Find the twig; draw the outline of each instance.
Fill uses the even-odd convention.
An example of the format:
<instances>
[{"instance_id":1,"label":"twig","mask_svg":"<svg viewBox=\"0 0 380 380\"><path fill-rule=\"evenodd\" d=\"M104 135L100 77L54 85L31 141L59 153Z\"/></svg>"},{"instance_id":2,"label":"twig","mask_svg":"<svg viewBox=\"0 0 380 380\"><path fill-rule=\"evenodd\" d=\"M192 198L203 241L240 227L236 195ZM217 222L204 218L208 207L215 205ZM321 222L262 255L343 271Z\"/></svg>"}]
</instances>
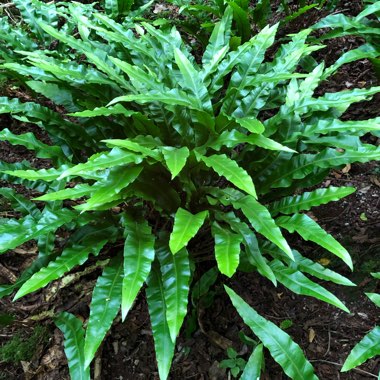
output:
<instances>
[{"instance_id":1,"label":"twig","mask_svg":"<svg viewBox=\"0 0 380 380\"><path fill-rule=\"evenodd\" d=\"M0 8L8 8L13 7L16 5L13 3L6 3L4 4L0 4Z\"/></svg>"},{"instance_id":2,"label":"twig","mask_svg":"<svg viewBox=\"0 0 380 380\"><path fill-rule=\"evenodd\" d=\"M342 367L342 365L338 363L325 360L320 359L316 359L314 360L308 360L311 362L319 362L333 365L337 366ZM367 371L356 368L353 368L352 371L355 371L375 378L378 379L378 376Z\"/></svg>"},{"instance_id":3,"label":"twig","mask_svg":"<svg viewBox=\"0 0 380 380\"><path fill-rule=\"evenodd\" d=\"M323 356L323 357L327 357L325 356L330 352L331 338L331 334L330 327L329 325L328 332L328 346L326 351Z\"/></svg>"}]
</instances>

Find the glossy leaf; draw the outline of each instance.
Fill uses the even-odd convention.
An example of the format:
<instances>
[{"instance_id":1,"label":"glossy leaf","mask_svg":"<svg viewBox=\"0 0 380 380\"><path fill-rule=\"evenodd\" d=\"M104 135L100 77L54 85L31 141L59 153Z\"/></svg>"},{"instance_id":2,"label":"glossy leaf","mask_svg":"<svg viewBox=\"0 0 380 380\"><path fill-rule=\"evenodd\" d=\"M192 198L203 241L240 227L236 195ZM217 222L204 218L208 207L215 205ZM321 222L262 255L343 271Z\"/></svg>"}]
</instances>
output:
<instances>
[{"instance_id":1,"label":"glossy leaf","mask_svg":"<svg viewBox=\"0 0 380 380\"><path fill-rule=\"evenodd\" d=\"M195 236L203 224L205 220L208 215L208 211L203 211L196 214L195 215L182 208L179 208L175 216L173 230L170 236L169 246L172 253L174 254L178 252L187 245L190 240Z\"/></svg>"},{"instance_id":2,"label":"glossy leaf","mask_svg":"<svg viewBox=\"0 0 380 380\"><path fill-rule=\"evenodd\" d=\"M94 187L94 192L86 203L81 209L83 211L90 210L107 203L120 193L124 189L138 178L143 168L138 166L133 167L123 168L116 168L116 170L111 171L107 178L103 181L99 181Z\"/></svg>"},{"instance_id":3,"label":"glossy leaf","mask_svg":"<svg viewBox=\"0 0 380 380\"><path fill-rule=\"evenodd\" d=\"M124 245L124 271L122 285L122 299L121 303L122 311L122 320L125 320L128 312L132 306L135 299L140 289L150 273L151 265L155 255L154 247L155 239L148 224L144 221L133 220L132 218L125 219L125 233L126 237Z\"/></svg>"},{"instance_id":4,"label":"glossy leaf","mask_svg":"<svg viewBox=\"0 0 380 380\"><path fill-rule=\"evenodd\" d=\"M166 316L167 309L164 294L164 288L161 275L158 269L153 267L147 282L148 286L146 292L147 299L151 323L152 328L159 374L161 380L166 380L168 377L174 352L175 345L171 339L170 332Z\"/></svg>"},{"instance_id":5,"label":"glossy leaf","mask_svg":"<svg viewBox=\"0 0 380 380\"><path fill-rule=\"evenodd\" d=\"M370 300L378 307L380 307L380 294L376 293L365 293Z\"/></svg>"},{"instance_id":6,"label":"glossy leaf","mask_svg":"<svg viewBox=\"0 0 380 380\"><path fill-rule=\"evenodd\" d=\"M104 116L121 115L128 117L129 117L135 114L136 112L125 109L122 105L118 104L114 105L116 106L108 107L98 107L92 110L78 111L78 112L67 114L70 116L84 118L88 118Z\"/></svg>"},{"instance_id":7,"label":"glossy leaf","mask_svg":"<svg viewBox=\"0 0 380 380\"><path fill-rule=\"evenodd\" d=\"M254 233L247 224L243 222L237 217L232 213L218 214L218 219L228 223L234 231L241 235L247 256L249 262L256 267L259 273L270 280L277 287L277 281L275 276L272 270L265 260L259 247L258 242Z\"/></svg>"},{"instance_id":8,"label":"glossy leaf","mask_svg":"<svg viewBox=\"0 0 380 380\"><path fill-rule=\"evenodd\" d=\"M55 323L59 329L64 333L64 346L69 368L71 378L81 380L90 380L90 369L84 367L84 331L81 320L77 318L74 315L64 312L55 319Z\"/></svg>"},{"instance_id":9,"label":"glossy leaf","mask_svg":"<svg viewBox=\"0 0 380 380\"><path fill-rule=\"evenodd\" d=\"M295 293L314 297L323 301L331 304L349 313L349 311L347 308L338 298L321 286L314 282L309 279L300 272L289 267L287 267L278 260L275 260L270 263L270 265L275 274L278 281L291 290Z\"/></svg>"},{"instance_id":10,"label":"glossy leaf","mask_svg":"<svg viewBox=\"0 0 380 380\"><path fill-rule=\"evenodd\" d=\"M122 290L123 268L121 257L117 256L105 268L102 275L98 279L94 289L90 306L90 315L86 331L84 350L85 354L85 360L84 367L88 368L96 353L96 352L111 326L113 321L120 309Z\"/></svg>"},{"instance_id":11,"label":"glossy leaf","mask_svg":"<svg viewBox=\"0 0 380 380\"><path fill-rule=\"evenodd\" d=\"M215 255L219 270L222 273L231 278L236 271L239 264L240 249L240 245L242 241L242 237L240 235L220 226L216 221L212 225L212 232L214 236L215 242Z\"/></svg>"},{"instance_id":12,"label":"glossy leaf","mask_svg":"<svg viewBox=\"0 0 380 380\"><path fill-rule=\"evenodd\" d=\"M326 204L332 201L336 201L351 194L357 190L352 187L334 187L332 186L324 189L318 189L311 192L306 192L301 195L287 197L280 200L271 204L269 209L273 217L274 216L280 213L289 215L290 214L297 213L304 210L309 210L313 207L318 206L322 204Z\"/></svg>"},{"instance_id":13,"label":"glossy leaf","mask_svg":"<svg viewBox=\"0 0 380 380\"><path fill-rule=\"evenodd\" d=\"M76 165L66 170L60 175L58 179L65 178L69 176L78 176L78 175L86 177L86 173L92 171L101 170L121 165L126 165L132 163L139 163L142 161L142 157L134 153L127 152L119 148L114 148L109 152L96 154L89 158L87 162Z\"/></svg>"},{"instance_id":14,"label":"glossy leaf","mask_svg":"<svg viewBox=\"0 0 380 380\"><path fill-rule=\"evenodd\" d=\"M15 296L15 300L44 287L52 281L57 279L72 269L76 266L81 265L87 260L90 253L97 255L100 251L107 241L104 240L99 242L95 241L92 241L92 245L79 246L77 245L64 249L61 255L56 258L55 260L50 262L48 266L43 268L32 276L31 278L24 283Z\"/></svg>"},{"instance_id":15,"label":"glossy leaf","mask_svg":"<svg viewBox=\"0 0 380 380\"><path fill-rule=\"evenodd\" d=\"M37 220L30 215L28 215L24 218L19 220L11 219L0 225L0 253L1 253L14 248L32 239L35 239L52 231L56 231L60 227L65 224L70 222L76 215L76 214L66 209L58 211L52 212L46 209L41 215L41 217Z\"/></svg>"},{"instance_id":16,"label":"glossy leaf","mask_svg":"<svg viewBox=\"0 0 380 380\"><path fill-rule=\"evenodd\" d=\"M249 196L245 196L245 197L239 200L232 203L235 208L241 209L243 213L247 218L255 230L265 236L269 240L275 244L281 249L293 260L292 252L287 242L283 236L280 230L277 226L275 222L272 218L267 208L259 203L254 198Z\"/></svg>"},{"instance_id":17,"label":"glossy leaf","mask_svg":"<svg viewBox=\"0 0 380 380\"><path fill-rule=\"evenodd\" d=\"M245 323L261 341L264 346L269 350L272 356L281 366L286 374L293 380L302 380L307 379L314 380L318 379L311 364L306 359L301 348L294 342L288 334L271 322L262 317L231 289L226 286L224 287L238 313L242 318Z\"/></svg>"},{"instance_id":18,"label":"glossy leaf","mask_svg":"<svg viewBox=\"0 0 380 380\"><path fill-rule=\"evenodd\" d=\"M163 147L162 152L164 156L165 161L171 174L173 179L179 174L184 167L189 156L190 152L187 147L178 148L170 147Z\"/></svg>"},{"instance_id":19,"label":"glossy leaf","mask_svg":"<svg viewBox=\"0 0 380 380\"><path fill-rule=\"evenodd\" d=\"M233 160L229 158L225 154L221 155L214 155L207 157L203 156L199 156L199 159L204 162L207 166L211 168L221 176L223 176L237 187L242 190L251 195L255 198L257 197L254 185L251 178L247 172L242 168Z\"/></svg>"},{"instance_id":20,"label":"glossy leaf","mask_svg":"<svg viewBox=\"0 0 380 380\"><path fill-rule=\"evenodd\" d=\"M257 345L252 353L249 358L242 374L240 378L240 380L260 380L261 370L262 364L264 359L263 350L263 346L264 345L261 344Z\"/></svg>"},{"instance_id":21,"label":"glossy leaf","mask_svg":"<svg viewBox=\"0 0 380 380\"><path fill-rule=\"evenodd\" d=\"M296 214L290 217L283 216L276 219L276 224L286 229L292 233L295 231L301 235L303 239L312 241L333 253L335 255L340 258L352 269L353 267L351 256L346 249L312 219L305 214Z\"/></svg>"},{"instance_id":22,"label":"glossy leaf","mask_svg":"<svg viewBox=\"0 0 380 380\"><path fill-rule=\"evenodd\" d=\"M172 342L175 343L175 342L187 313L187 309L189 293L190 279L191 274L190 267L189 255L186 249L184 248L175 255L172 254L166 245L159 245L156 250L160 265L162 277L162 282L166 307L166 318Z\"/></svg>"},{"instance_id":23,"label":"glossy leaf","mask_svg":"<svg viewBox=\"0 0 380 380\"><path fill-rule=\"evenodd\" d=\"M347 358L341 370L343 372L347 371L358 366L363 363L367 360L377 355L380 355L380 326L377 326L369 332L353 349Z\"/></svg>"}]
</instances>

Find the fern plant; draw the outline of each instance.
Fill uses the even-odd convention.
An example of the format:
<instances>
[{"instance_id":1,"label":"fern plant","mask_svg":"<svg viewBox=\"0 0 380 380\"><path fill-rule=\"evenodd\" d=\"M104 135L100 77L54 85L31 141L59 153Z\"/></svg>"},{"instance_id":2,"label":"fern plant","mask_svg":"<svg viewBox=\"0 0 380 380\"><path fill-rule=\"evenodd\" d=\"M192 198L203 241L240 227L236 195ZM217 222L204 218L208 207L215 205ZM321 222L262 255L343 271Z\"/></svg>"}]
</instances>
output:
<instances>
[{"instance_id":1,"label":"fern plant","mask_svg":"<svg viewBox=\"0 0 380 380\"><path fill-rule=\"evenodd\" d=\"M18 44L2 33L3 74L30 90L36 102L23 102L16 98L0 97L0 112L11 114L13 118L37 125L49 135L53 145L42 143L31 133L16 135L6 128L0 132L0 139L35 151L36 156L51 159L51 168L36 170L27 161L15 164L0 163L0 178L38 191L42 194L31 201L9 188L0 189L0 193L22 217L2 220L0 224L0 252L6 252L30 240L37 240L39 256L14 285L1 285L0 295L5 296L16 290L15 300L41 289L87 261L90 256L108 255L109 259L93 290L89 317L85 325L72 314L62 313L54 320L65 336L65 349L72 379L89 379L90 365L119 310L124 321L139 292L145 289L150 315L160 379L168 378L177 338L187 313L191 284L201 262L210 255L210 245L214 248L216 265L226 282L239 270L257 272L276 285L280 283L296 293L314 297L348 312L346 306L334 295L312 280L310 276L348 286L354 286L348 279L293 250L283 235L284 229L316 243L341 259L352 269L350 253L304 212L315 206L337 200L354 192L352 187L332 187L300 192L321 182L331 168L339 168L349 163L380 159L380 148L362 142L360 136L380 130L380 119L341 122L340 117L352 103L370 99L380 88L356 89L313 97L314 90L344 63L345 59L327 69L322 62L311 72L296 72L300 61L322 47L305 43L311 30L303 30L280 46L272 61L265 60L265 54L275 41L277 25L267 27L236 50L229 51L233 10L228 6L221 21L216 24L202 57L197 61L175 28L157 28L147 23L122 25L104 14L76 3L58 4L60 16L68 21L60 29L32 12L25 21L38 26L47 40L57 44L57 50L47 50L34 33L23 32L21 45L10 54L8 44ZM314 370L299 347L288 334L250 308L231 288L225 288L238 312L290 378L297 379L315 379ZM250 374L260 372L254 364L260 362L262 346L257 347L247 365ZM65 232L64 245L55 243L57 229ZM50 108L37 103L47 98L54 104ZM72 36L71 24L79 32Z\"/></svg>"}]
</instances>

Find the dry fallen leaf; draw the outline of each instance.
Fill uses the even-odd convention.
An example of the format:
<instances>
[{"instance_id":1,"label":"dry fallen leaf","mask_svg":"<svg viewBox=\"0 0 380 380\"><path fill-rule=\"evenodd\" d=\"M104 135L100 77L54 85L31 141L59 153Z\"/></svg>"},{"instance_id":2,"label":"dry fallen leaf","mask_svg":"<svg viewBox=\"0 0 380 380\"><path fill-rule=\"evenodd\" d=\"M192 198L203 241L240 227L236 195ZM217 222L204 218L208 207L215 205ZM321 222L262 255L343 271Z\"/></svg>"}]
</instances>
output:
<instances>
[{"instance_id":1,"label":"dry fallen leaf","mask_svg":"<svg viewBox=\"0 0 380 380\"><path fill-rule=\"evenodd\" d=\"M312 328L309 329L308 339L309 343L312 343L314 341L316 334L315 330Z\"/></svg>"}]
</instances>

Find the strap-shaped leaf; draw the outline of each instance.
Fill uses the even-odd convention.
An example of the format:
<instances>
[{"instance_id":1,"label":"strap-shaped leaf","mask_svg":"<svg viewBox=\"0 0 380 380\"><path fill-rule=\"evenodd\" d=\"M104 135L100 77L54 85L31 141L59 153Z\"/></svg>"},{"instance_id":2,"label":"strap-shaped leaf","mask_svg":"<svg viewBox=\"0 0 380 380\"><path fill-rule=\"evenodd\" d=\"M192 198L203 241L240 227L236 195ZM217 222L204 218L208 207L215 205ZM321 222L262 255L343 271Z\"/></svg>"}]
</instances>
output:
<instances>
[{"instance_id":1,"label":"strap-shaped leaf","mask_svg":"<svg viewBox=\"0 0 380 380\"><path fill-rule=\"evenodd\" d=\"M286 267L280 260L275 260L270 263L270 265L275 274L278 281L291 290L295 293L310 296L331 304L349 313L349 311L345 305L334 295L321 286L307 278L307 277L300 272L290 267Z\"/></svg>"},{"instance_id":2,"label":"strap-shaped leaf","mask_svg":"<svg viewBox=\"0 0 380 380\"><path fill-rule=\"evenodd\" d=\"M358 366L363 363L367 360L377 355L380 355L380 326L377 326L367 334L353 349L347 358L341 370L343 372L349 371L349 370Z\"/></svg>"},{"instance_id":3,"label":"strap-shaped leaf","mask_svg":"<svg viewBox=\"0 0 380 380\"><path fill-rule=\"evenodd\" d=\"M189 157L190 153L189 149L186 147L177 148L171 147L162 147L161 150L164 156L165 161L167 166L169 170L172 175L173 180L181 171L185 165L188 157Z\"/></svg>"},{"instance_id":4,"label":"strap-shaped leaf","mask_svg":"<svg viewBox=\"0 0 380 380\"><path fill-rule=\"evenodd\" d=\"M242 374L240 378L240 380L260 380L261 370L264 358L263 351L263 346L264 345L261 344L257 345L252 353L249 358Z\"/></svg>"},{"instance_id":5,"label":"strap-shaped leaf","mask_svg":"<svg viewBox=\"0 0 380 380\"><path fill-rule=\"evenodd\" d=\"M252 145L255 145L268 150L281 151L296 153L296 151L285 146L275 141L264 136L260 135L256 134L258 135L250 135L245 138L245 142L246 142Z\"/></svg>"},{"instance_id":6,"label":"strap-shaped leaf","mask_svg":"<svg viewBox=\"0 0 380 380\"><path fill-rule=\"evenodd\" d=\"M144 155L145 156L151 157L158 161L162 160L161 159L161 155L156 151L150 148L148 148L134 141L133 141L126 139L125 140L119 139L111 139L107 140L101 140L104 142L109 146L112 147L117 147L124 148L133 152L140 153Z\"/></svg>"},{"instance_id":7,"label":"strap-shaped leaf","mask_svg":"<svg viewBox=\"0 0 380 380\"><path fill-rule=\"evenodd\" d=\"M352 269L353 267L351 256L346 249L312 219L305 214L296 214L290 217L283 216L276 219L276 224L292 233L295 231L301 235L303 239L312 241L326 249L341 259Z\"/></svg>"},{"instance_id":8,"label":"strap-shaped leaf","mask_svg":"<svg viewBox=\"0 0 380 380\"><path fill-rule=\"evenodd\" d=\"M239 118L233 118L237 123L250 132L254 134L261 134L265 129L264 125L257 118L253 117L243 117Z\"/></svg>"},{"instance_id":9,"label":"strap-shaped leaf","mask_svg":"<svg viewBox=\"0 0 380 380\"><path fill-rule=\"evenodd\" d=\"M221 176L223 176L232 183L238 188L253 196L255 198L257 197L254 185L252 179L246 171L242 168L233 160L229 158L224 154L220 155L214 155L207 157L199 155L199 159Z\"/></svg>"},{"instance_id":10,"label":"strap-shaped leaf","mask_svg":"<svg viewBox=\"0 0 380 380\"><path fill-rule=\"evenodd\" d=\"M49 182L57 180L67 168L67 165L63 165L58 169L52 168L48 169L32 170L7 170L1 172L3 173L32 181L41 180Z\"/></svg>"},{"instance_id":11,"label":"strap-shaped leaf","mask_svg":"<svg viewBox=\"0 0 380 380\"><path fill-rule=\"evenodd\" d=\"M63 312L55 319L55 323L64 335L64 348L68 363L71 378L81 380L90 380L90 368L85 368L84 363L84 331L81 320L69 313Z\"/></svg>"},{"instance_id":12,"label":"strap-shaped leaf","mask_svg":"<svg viewBox=\"0 0 380 380\"><path fill-rule=\"evenodd\" d=\"M188 89L194 94L198 101L198 108L203 109L207 111L212 111L212 107L211 102L207 89L203 83L200 73L182 52L182 51L177 48L174 51L174 55L176 63L181 73L183 79L180 83L183 88Z\"/></svg>"},{"instance_id":13,"label":"strap-shaped leaf","mask_svg":"<svg viewBox=\"0 0 380 380\"><path fill-rule=\"evenodd\" d=\"M41 218L37 220L30 215L28 215L24 218L19 220L11 219L3 224L0 224L0 253L1 253L14 248L32 239L35 239L52 231L56 231L61 226L71 221L77 214L67 209L52 212L47 209L45 209L41 216Z\"/></svg>"},{"instance_id":14,"label":"strap-shaped leaf","mask_svg":"<svg viewBox=\"0 0 380 380\"><path fill-rule=\"evenodd\" d=\"M20 298L47 285L50 282L59 278L76 266L82 264L87 260L90 253L97 255L108 240L103 240L101 241L91 241L92 245L79 246L75 245L72 247L64 249L61 255L56 258L55 260L50 262L48 266L43 268L32 276L31 278L24 283L15 296L15 300Z\"/></svg>"},{"instance_id":15,"label":"strap-shaped leaf","mask_svg":"<svg viewBox=\"0 0 380 380\"><path fill-rule=\"evenodd\" d=\"M227 213L221 214L217 214L218 219L228 223L234 231L241 235L242 239L249 262L256 267L259 273L270 280L276 287L277 285L276 278L272 270L263 256L260 250L256 237L254 233L245 222L242 221L232 213Z\"/></svg>"},{"instance_id":16,"label":"strap-shaped leaf","mask_svg":"<svg viewBox=\"0 0 380 380\"><path fill-rule=\"evenodd\" d=\"M232 202L233 206L238 209L241 209L243 213L247 218L255 230L260 233L276 245L281 249L293 260L293 255L291 250L287 242L283 236L280 230L277 226L275 222L272 218L267 208L259 203L254 198L249 196L245 196L245 197L237 201Z\"/></svg>"},{"instance_id":17,"label":"strap-shaped leaf","mask_svg":"<svg viewBox=\"0 0 380 380\"><path fill-rule=\"evenodd\" d=\"M130 84L123 78L107 60L107 54L104 54L104 51L100 51L94 48L94 46L87 42L75 38L70 35L57 30L51 26L43 22L39 22L38 25L47 33L56 39L66 44L80 52L86 55L87 59L92 63L100 70L107 74L111 79L125 88L130 90L131 88Z\"/></svg>"},{"instance_id":18,"label":"strap-shaped leaf","mask_svg":"<svg viewBox=\"0 0 380 380\"><path fill-rule=\"evenodd\" d=\"M119 256L113 259L105 268L102 275L98 279L93 292L90 308L90 315L88 325L86 331L84 350L85 354L85 369L89 366L95 355L97 350L111 326L113 321L120 309L122 290L123 268L121 257Z\"/></svg>"},{"instance_id":19,"label":"strap-shaped leaf","mask_svg":"<svg viewBox=\"0 0 380 380\"><path fill-rule=\"evenodd\" d=\"M142 162L143 157L134 153L128 152L122 149L118 148L114 148L109 152L103 153L99 153L91 156L87 162L76 165L66 170L62 173L58 179L66 178L66 177L75 175L75 177L79 175L85 177L87 172L95 171L122 165L126 165L130 163L135 163L137 164Z\"/></svg>"},{"instance_id":20,"label":"strap-shaped leaf","mask_svg":"<svg viewBox=\"0 0 380 380\"><path fill-rule=\"evenodd\" d=\"M215 242L215 255L219 270L222 273L231 278L236 271L239 264L240 252L240 245L243 239L240 235L220 226L216 221L212 225L212 232L214 236Z\"/></svg>"},{"instance_id":21,"label":"strap-shaped leaf","mask_svg":"<svg viewBox=\"0 0 380 380\"><path fill-rule=\"evenodd\" d=\"M279 258L283 261L285 261L288 266L295 270L298 270L302 272L307 273L317 278L324 280L333 282L340 285L347 286L356 286L353 282L338 273L327 268L322 265L307 258L302 256L298 251L292 250L294 258L294 261L292 261L280 250L272 244L264 244L262 247L263 251L271 254L275 258Z\"/></svg>"},{"instance_id":22,"label":"strap-shaped leaf","mask_svg":"<svg viewBox=\"0 0 380 380\"><path fill-rule=\"evenodd\" d=\"M175 254L187 245L190 240L195 236L203 224L205 220L208 215L208 211L203 211L196 214L195 215L181 208L179 208L176 213L174 221L174 225L173 230L170 236L169 246L172 253Z\"/></svg>"},{"instance_id":23,"label":"strap-shaped leaf","mask_svg":"<svg viewBox=\"0 0 380 380\"><path fill-rule=\"evenodd\" d=\"M78 112L67 114L70 116L84 118L88 118L104 116L121 115L128 117L132 116L133 115L137 113L134 111L128 110L120 104L116 104L115 106L109 107L97 107L92 110L78 111Z\"/></svg>"},{"instance_id":24,"label":"strap-shaped leaf","mask_svg":"<svg viewBox=\"0 0 380 380\"><path fill-rule=\"evenodd\" d=\"M122 299L121 303L122 311L122 320L125 319L140 289L150 273L151 265L155 255L154 247L155 239L147 222L143 221L137 221L130 218L125 220L125 231L126 237L124 245L124 270L122 288Z\"/></svg>"},{"instance_id":25,"label":"strap-shaped leaf","mask_svg":"<svg viewBox=\"0 0 380 380\"><path fill-rule=\"evenodd\" d=\"M221 20L216 24L210 37L209 41L202 58L202 62L204 67L212 64L214 58L224 47L228 45L230 38L233 12L230 6L227 6L224 14Z\"/></svg>"},{"instance_id":26,"label":"strap-shaped leaf","mask_svg":"<svg viewBox=\"0 0 380 380\"><path fill-rule=\"evenodd\" d=\"M142 166L134 166L136 167L121 168L117 168L110 173L106 179L101 181L94 185L95 189L92 195L87 202L81 209L83 211L94 209L102 205L107 203L116 196L124 189L130 184L136 180L140 174L142 170Z\"/></svg>"},{"instance_id":27,"label":"strap-shaped leaf","mask_svg":"<svg viewBox=\"0 0 380 380\"><path fill-rule=\"evenodd\" d=\"M9 129L5 128L0 133L0 141L7 141L14 145L21 145L31 150L35 150L37 158L58 158L65 159L64 155L61 148L57 146L51 146L43 143L36 138L34 134L30 132L23 134L16 135L12 133Z\"/></svg>"},{"instance_id":28,"label":"strap-shaped leaf","mask_svg":"<svg viewBox=\"0 0 380 380\"><path fill-rule=\"evenodd\" d=\"M14 210L20 212L24 215L30 214L34 217L40 216L40 212L34 203L29 200L23 196L17 193L11 188L0 188L0 195L8 200Z\"/></svg>"},{"instance_id":29,"label":"strap-shaped leaf","mask_svg":"<svg viewBox=\"0 0 380 380\"><path fill-rule=\"evenodd\" d=\"M306 125L303 131L301 132L303 136L312 136L316 134L328 134L332 132L349 133L352 135L362 135L368 132L380 131L380 117L371 119L355 121L342 121L338 119L329 119L325 120L323 119L319 120L314 124L310 124Z\"/></svg>"},{"instance_id":30,"label":"strap-shaped leaf","mask_svg":"<svg viewBox=\"0 0 380 380\"><path fill-rule=\"evenodd\" d=\"M148 103L159 102L170 105L177 105L191 108L197 110L203 110L199 106L197 99L177 89L171 89L171 90L164 92L153 91L148 94L127 95L118 97L112 100L106 107L121 102L134 102L143 104Z\"/></svg>"},{"instance_id":31,"label":"strap-shaped leaf","mask_svg":"<svg viewBox=\"0 0 380 380\"><path fill-rule=\"evenodd\" d=\"M175 345L171 339L169 327L167 322L166 313L167 308L164 293L165 295L161 274L156 266L153 266L149 277L147 283L146 293L150 317L154 341L159 374L161 380L166 380L168 377L174 352Z\"/></svg>"},{"instance_id":32,"label":"strap-shaped leaf","mask_svg":"<svg viewBox=\"0 0 380 380\"><path fill-rule=\"evenodd\" d=\"M306 192L301 195L283 198L279 201L274 202L268 207L273 217L274 216L280 213L285 214L290 214L297 213L303 210L309 210L313 207L328 203L332 201L336 201L351 194L357 190L352 187L335 187L331 186L331 187L323 189L318 189L311 192Z\"/></svg>"},{"instance_id":33,"label":"strap-shaped leaf","mask_svg":"<svg viewBox=\"0 0 380 380\"><path fill-rule=\"evenodd\" d=\"M166 245L162 244L156 248L157 254L160 264L166 309L166 317L172 342L175 343L175 342L187 313L187 309L189 293L190 278L191 274L190 267L189 255L186 249L184 248L175 255L172 255L170 251Z\"/></svg>"},{"instance_id":34,"label":"strap-shaped leaf","mask_svg":"<svg viewBox=\"0 0 380 380\"><path fill-rule=\"evenodd\" d=\"M87 184L79 184L72 188L68 188L58 191L49 193L39 197L38 197L33 200L46 201L51 201L71 199L75 199L90 195L95 189L94 187Z\"/></svg>"},{"instance_id":35,"label":"strap-shaped leaf","mask_svg":"<svg viewBox=\"0 0 380 380\"><path fill-rule=\"evenodd\" d=\"M376 293L365 293L368 298L378 307L380 307L380 294Z\"/></svg>"},{"instance_id":36,"label":"strap-shaped leaf","mask_svg":"<svg viewBox=\"0 0 380 380\"><path fill-rule=\"evenodd\" d=\"M262 317L231 289L225 286L225 289L229 296L235 308L246 324L262 342L265 347L269 350L272 356L281 366L286 374L293 380L303 380L307 379L314 380L318 379L311 364L306 359L301 348L291 338L288 334L271 322Z\"/></svg>"}]
</instances>

